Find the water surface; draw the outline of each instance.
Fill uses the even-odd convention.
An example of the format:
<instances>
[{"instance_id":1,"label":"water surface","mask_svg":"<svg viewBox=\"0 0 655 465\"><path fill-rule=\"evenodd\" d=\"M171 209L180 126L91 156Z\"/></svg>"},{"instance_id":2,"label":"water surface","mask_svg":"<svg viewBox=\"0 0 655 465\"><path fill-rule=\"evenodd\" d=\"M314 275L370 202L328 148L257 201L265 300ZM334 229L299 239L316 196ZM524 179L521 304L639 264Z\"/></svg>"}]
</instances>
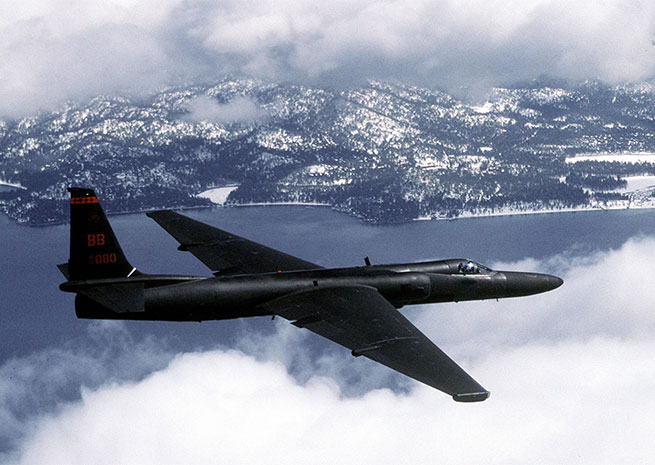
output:
<instances>
[{"instance_id":1,"label":"water surface","mask_svg":"<svg viewBox=\"0 0 655 465\"><path fill-rule=\"evenodd\" d=\"M516 261L529 257L539 259L559 254L582 255L618 247L631 237L655 234L655 210L587 212L463 219L452 221L420 221L401 225L375 226L323 207L276 206L267 207L220 208L185 211L187 215L327 267L361 265L366 255L375 263L403 262L455 257L468 257L487 264ZM68 260L68 226L32 227L19 225L6 217L0 215L0 261L2 268L0 284L0 360L28 353L43 347L66 342L83 334L88 322L74 317L73 295L60 292L57 287L64 279L55 266ZM190 254L177 251L177 242L143 213L111 217L112 224L128 258L141 271L153 273L178 273L210 276L208 270ZM219 344L231 344L240 331L255 329L265 331L270 327L268 318L225 322L173 323L130 322L129 327L135 334L148 333L167 340L181 350L210 347Z\"/></svg>"}]
</instances>

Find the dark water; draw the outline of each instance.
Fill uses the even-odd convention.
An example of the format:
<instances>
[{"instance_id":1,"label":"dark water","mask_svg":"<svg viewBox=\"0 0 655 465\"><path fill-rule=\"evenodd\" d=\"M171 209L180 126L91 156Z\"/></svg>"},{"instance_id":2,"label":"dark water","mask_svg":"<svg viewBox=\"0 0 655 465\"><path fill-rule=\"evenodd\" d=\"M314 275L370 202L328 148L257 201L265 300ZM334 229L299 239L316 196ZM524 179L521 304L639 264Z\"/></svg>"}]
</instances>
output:
<instances>
[{"instance_id":1,"label":"dark water","mask_svg":"<svg viewBox=\"0 0 655 465\"><path fill-rule=\"evenodd\" d=\"M363 258L368 255L373 263L388 263L454 257L469 257L483 263L514 261L530 257L540 259L563 253L579 255L618 247L630 237L655 234L655 210L645 210L573 213L468 219L454 221L416 222L402 225L372 226L325 207L270 207L227 208L187 211L187 215L324 266L346 266L363 264ZM64 225L38 228L19 225L0 215L0 362L14 356L23 355L47 346L63 344L82 335L89 322L75 318L72 295L60 292L57 286L64 280L55 265L68 259L68 227ZM181 273L209 275L205 267L190 254L176 251L177 242L144 214L111 217L112 224L128 258L142 271L153 273ZM230 344L240 332L255 328L267 328L268 322L261 319L225 322L177 323L129 322L129 329L136 334L152 334L183 350L211 347L217 344Z\"/></svg>"}]
</instances>

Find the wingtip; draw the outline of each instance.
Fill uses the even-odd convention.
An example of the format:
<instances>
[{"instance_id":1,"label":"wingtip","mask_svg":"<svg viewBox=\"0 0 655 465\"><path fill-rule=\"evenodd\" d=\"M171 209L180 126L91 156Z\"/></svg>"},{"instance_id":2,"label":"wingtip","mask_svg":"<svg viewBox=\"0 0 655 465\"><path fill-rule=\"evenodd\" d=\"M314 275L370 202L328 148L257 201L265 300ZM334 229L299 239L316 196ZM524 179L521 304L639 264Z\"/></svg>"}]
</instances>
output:
<instances>
[{"instance_id":1,"label":"wingtip","mask_svg":"<svg viewBox=\"0 0 655 465\"><path fill-rule=\"evenodd\" d=\"M489 398L491 394L490 391L483 391L481 392L456 394L452 396L455 401L460 402L480 402L485 400Z\"/></svg>"}]
</instances>

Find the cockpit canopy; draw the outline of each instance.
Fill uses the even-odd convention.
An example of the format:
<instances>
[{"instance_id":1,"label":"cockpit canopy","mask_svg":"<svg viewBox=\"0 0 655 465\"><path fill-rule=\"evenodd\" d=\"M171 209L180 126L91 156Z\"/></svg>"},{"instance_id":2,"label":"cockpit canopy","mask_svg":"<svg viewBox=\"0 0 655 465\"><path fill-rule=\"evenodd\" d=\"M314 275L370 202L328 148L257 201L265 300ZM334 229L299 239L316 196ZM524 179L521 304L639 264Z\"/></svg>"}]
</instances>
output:
<instances>
[{"instance_id":1,"label":"cockpit canopy","mask_svg":"<svg viewBox=\"0 0 655 465\"><path fill-rule=\"evenodd\" d=\"M489 268L474 261L464 258L452 258L444 260L427 262L412 266L412 271L439 274L461 274L465 275L482 274L493 274L494 272Z\"/></svg>"},{"instance_id":2,"label":"cockpit canopy","mask_svg":"<svg viewBox=\"0 0 655 465\"><path fill-rule=\"evenodd\" d=\"M463 260L458 263L457 268L458 273L465 274L485 274L491 272L492 270L485 266L470 260Z\"/></svg>"}]
</instances>

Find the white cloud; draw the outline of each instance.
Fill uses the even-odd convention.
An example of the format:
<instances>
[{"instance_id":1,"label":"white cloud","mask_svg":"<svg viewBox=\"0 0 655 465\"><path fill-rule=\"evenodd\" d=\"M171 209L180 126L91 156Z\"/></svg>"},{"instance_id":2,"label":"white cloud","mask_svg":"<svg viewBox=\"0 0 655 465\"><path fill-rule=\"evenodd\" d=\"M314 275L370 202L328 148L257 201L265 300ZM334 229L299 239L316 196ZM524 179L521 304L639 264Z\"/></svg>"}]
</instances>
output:
<instances>
[{"instance_id":1,"label":"white cloud","mask_svg":"<svg viewBox=\"0 0 655 465\"><path fill-rule=\"evenodd\" d=\"M195 122L208 122L213 123L228 124L240 122L254 122L265 118L268 114L256 102L247 97L237 97L224 104L220 104L214 99L208 96L200 96L194 98L187 103L187 108L190 112L183 118Z\"/></svg>"},{"instance_id":2,"label":"white cloud","mask_svg":"<svg viewBox=\"0 0 655 465\"><path fill-rule=\"evenodd\" d=\"M652 78L655 68L655 4L649 0L567 1L563 0L497 1L466 0L354 1L319 3L303 0L225 1L201 0L167 0L158 2L31 0L24 2L13 0L3 3L0 24L0 115L20 115L54 107L69 99L85 99L100 93L143 93L168 84L213 80L226 73L246 74L255 77L330 85L351 85L368 78L408 80L417 84L446 87L494 85L546 75L573 79L638 80Z\"/></svg>"},{"instance_id":3,"label":"white cloud","mask_svg":"<svg viewBox=\"0 0 655 465\"><path fill-rule=\"evenodd\" d=\"M309 355L308 334L281 321L273 335L250 335L239 342L240 351L221 350L178 355L163 369L160 362L170 360L168 351L148 348L144 354L157 354L149 376L107 375L108 381L84 388L81 399L59 401L56 408L38 408L27 418L18 418L23 432L1 461L18 464L47 463L316 463L433 463L437 456L440 463L545 464L647 463L655 451L650 437L655 429L655 375L651 356L655 351L655 327L652 309L655 242L653 237L629 240L621 248L587 257L556 257L540 262L529 260L503 268L546 270L563 274L565 285L549 294L500 302L431 306L414 313L411 307L404 311L494 394L482 404L464 405L453 402L448 396L414 382L410 391L370 390L375 381L354 395L346 393L353 371L379 379L372 363L350 357L346 350L324 353L318 360ZM74 354L67 358L50 358L52 366L45 376L55 385L64 381L48 375L74 363ZM109 373L110 356L96 354L96 372ZM16 370L31 371L35 357L12 362ZM13 391L38 379L38 373L14 382ZM135 366L148 367L146 357Z\"/></svg>"}]
</instances>

